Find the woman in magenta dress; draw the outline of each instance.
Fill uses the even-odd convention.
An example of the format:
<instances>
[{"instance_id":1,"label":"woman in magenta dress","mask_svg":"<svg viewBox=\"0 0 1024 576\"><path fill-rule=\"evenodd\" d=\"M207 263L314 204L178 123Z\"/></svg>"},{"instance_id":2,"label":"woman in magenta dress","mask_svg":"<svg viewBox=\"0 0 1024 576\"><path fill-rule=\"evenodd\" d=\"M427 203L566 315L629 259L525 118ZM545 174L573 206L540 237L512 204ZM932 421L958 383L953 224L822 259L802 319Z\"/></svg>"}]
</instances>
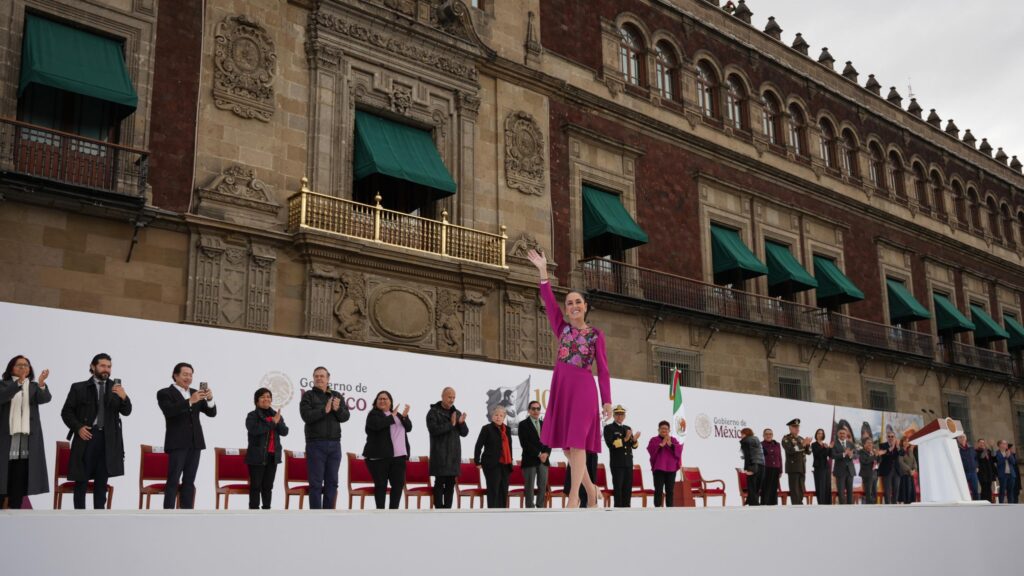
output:
<instances>
[{"instance_id":1,"label":"woman in magenta dress","mask_svg":"<svg viewBox=\"0 0 1024 576\"><path fill-rule=\"evenodd\" d=\"M600 453L602 443L601 414L606 421L611 418L610 376L607 365L604 333L586 323L588 306L582 293L573 290L566 295L565 304L568 322L564 317L548 281L546 258L532 249L527 256L540 273L540 292L552 329L559 341L559 346L540 441L550 447L564 449L571 468L571 482L568 507L579 508L579 489L582 484L587 491L590 507L596 507L599 490L588 475L585 461L587 452ZM596 363L602 408L598 404L598 396L591 367Z\"/></svg>"}]
</instances>

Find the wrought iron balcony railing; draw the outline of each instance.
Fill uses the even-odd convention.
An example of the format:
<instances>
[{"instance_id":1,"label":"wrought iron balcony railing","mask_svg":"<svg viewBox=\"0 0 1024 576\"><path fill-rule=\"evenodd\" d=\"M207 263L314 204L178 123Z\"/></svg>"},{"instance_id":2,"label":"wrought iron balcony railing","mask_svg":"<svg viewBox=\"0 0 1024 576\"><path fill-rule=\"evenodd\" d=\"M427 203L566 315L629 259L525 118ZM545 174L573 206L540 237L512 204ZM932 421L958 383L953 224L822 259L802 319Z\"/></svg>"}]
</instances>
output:
<instances>
[{"instance_id":1,"label":"wrought iron balcony railing","mask_svg":"<svg viewBox=\"0 0 1024 576\"><path fill-rule=\"evenodd\" d=\"M308 229L379 243L502 268L506 267L505 252L507 236L503 225L499 235L451 224L447 220L447 212L442 212L442 220L438 221L383 208L380 203L381 197L377 196L375 206L315 193L308 189L305 177L302 190L290 197L288 223L290 232Z\"/></svg>"},{"instance_id":2,"label":"wrought iron balcony railing","mask_svg":"<svg viewBox=\"0 0 1024 576\"><path fill-rule=\"evenodd\" d=\"M0 170L73 186L139 198L144 196L148 174L148 152L43 127L0 116Z\"/></svg>"},{"instance_id":3,"label":"wrought iron balcony railing","mask_svg":"<svg viewBox=\"0 0 1024 576\"><path fill-rule=\"evenodd\" d=\"M580 262L587 291L615 295L715 316L814 334L823 334L823 310L797 303L750 293L706 283L683 277L605 259L591 258Z\"/></svg>"},{"instance_id":4,"label":"wrought iron balcony railing","mask_svg":"<svg viewBox=\"0 0 1024 576\"><path fill-rule=\"evenodd\" d=\"M943 356L943 360L950 364L965 366L1006 374L1013 374L1012 360L1010 355L1000 352L972 346L958 342L944 342L939 345Z\"/></svg>"},{"instance_id":5,"label":"wrought iron balcony railing","mask_svg":"<svg viewBox=\"0 0 1024 576\"><path fill-rule=\"evenodd\" d=\"M830 313L828 319L828 336L837 340L888 350L930 358L934 357L934 338L929 334L912 331L893 326L876 323L836 313Z\"/></svg>"}]
</instances>

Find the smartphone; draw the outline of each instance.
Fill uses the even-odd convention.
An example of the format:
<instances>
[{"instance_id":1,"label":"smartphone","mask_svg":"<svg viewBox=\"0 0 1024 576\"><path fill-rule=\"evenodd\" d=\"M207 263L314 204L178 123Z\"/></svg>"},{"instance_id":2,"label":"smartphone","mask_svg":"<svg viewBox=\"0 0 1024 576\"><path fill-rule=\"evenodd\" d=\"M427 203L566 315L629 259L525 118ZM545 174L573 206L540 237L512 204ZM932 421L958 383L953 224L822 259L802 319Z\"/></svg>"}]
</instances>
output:
<instances>
[{"instance_id":1,"label":"smartphone","mask_svg":"<svg viewBox=\"0 0 1024 576\"><path fill-rule=\"evenodd\" d=\"M200 382L200 383L199 387L200 391L207 391L209 387L207 382Z\"/></svg>"},{"instance_id":2,"label":"smartphone","mask_svg":"<svg viewBox=\"0 0 1024 576\"><path fill-rule=\"evenodd\" d=\"M121 379L117 378L113 379L113 385L116 386L120 386L121 384Z\"/></svg>"}]
</instances>

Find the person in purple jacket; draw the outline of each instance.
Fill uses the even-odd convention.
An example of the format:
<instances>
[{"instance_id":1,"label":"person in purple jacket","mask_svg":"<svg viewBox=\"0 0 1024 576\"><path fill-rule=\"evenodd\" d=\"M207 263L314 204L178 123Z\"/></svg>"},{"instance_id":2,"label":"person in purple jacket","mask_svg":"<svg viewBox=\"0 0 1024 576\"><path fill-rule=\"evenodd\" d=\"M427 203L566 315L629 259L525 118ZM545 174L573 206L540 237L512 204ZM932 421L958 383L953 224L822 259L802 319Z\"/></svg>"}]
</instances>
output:
<instances>
[{"instance_id":1,"label":"person in purple jacket","mask_svg":"<svg viewBox=\"0 0 1024 576\"><path fill-rule=\"evenodd\" d=\"M681 466L681 455L683 446L675 437L670 434L670 423L666 421L660 421L658 428L658 435L650 439L647 449L650 455L654 488L654 507L661 507L663 502L666 507L674 507L674 489L676 474Z\"/></svg>"},{"instance_id":2,"label":"person in purple jacket","mask_svg":"<svg viewBox=\"0 0 1024 576\"><path fill-rule=\"evenodd\" d=\"M579 489L581 485L586 489L590 507L597 507L599 491L586 470L586 452L601 453L602 442L601 413L592 368L596 366L604 420L611 420L611 404L610 379L605 350L605 338L603 332L589 325L586 320L589 306L583 293L571 290L566 296L565 303L568 322L563 315L548 280L546 257L531 249L527 256L538 270L540 278L540 292L550 324L559 344L545 416L545 422L541 432L541 443L551 448L564 449L571 471L568 508L580 507Z\"/></svg>"},{"instance_id":3,"label":"person in purple jacket","mask_svg":"<svg viewBox=\"0 0 1024 576\"><path fill-rule=\"evenodd\" d=\"M782 451L780 443L774 439L773 429L764 429L761 443L764 456L765 466L761 490L761 505L775 506L778 502L778 492L782 470Z\"/></svg>"}]
</instances>

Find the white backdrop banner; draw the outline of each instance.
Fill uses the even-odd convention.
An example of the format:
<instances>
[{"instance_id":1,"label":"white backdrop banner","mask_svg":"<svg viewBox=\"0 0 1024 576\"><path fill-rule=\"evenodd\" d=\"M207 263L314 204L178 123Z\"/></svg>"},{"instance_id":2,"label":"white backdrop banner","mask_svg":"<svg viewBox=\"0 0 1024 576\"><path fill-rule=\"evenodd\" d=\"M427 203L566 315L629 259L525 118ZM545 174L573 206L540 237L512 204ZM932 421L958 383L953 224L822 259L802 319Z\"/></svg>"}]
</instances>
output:
<instances>
[{"instance_id":1,"label":"white backdrop banner","mask_svg":"<svg viewBox=\"0 0 1024 576\"><path fill-rule=\"evenodd\" d=\"M68 432L59 415L71 383L89 378L88 365L94 354L104 351L113 357L112 378L120 378L133 403L133 413L124 419L126 476L112 479L115 508L135 508L138 501L139 445L163 445L165 423L156 401L157 390L171 385L171 371L176 362L190 362L195 368L193 387L205 380L213 391L218 411L216 418L201 417L208 449L203 455L197 479L196 508L214 508L214 447L242 448L246 447L245 415L253 409L253 394L261 385L271 389L292 432L282 440L285 449L304 450L303 426L298 409L301 392L312 386L312 370L321 364L331 371L331 387L345 395L353 417L342 426L342 452L363 452L365 416L378 391L389 390L397 403L409 404L413 427L409 437L413 456L429 454L425 417L429 405L439 400L442 388L452 386L457 392L456 406L467 413L471 434L462 441L463 458L470 458L478 432L486 422L488 408L500 403L508 407L509 418L525 419L524 406L530 400L546 401L552 372L548 370L189 325L175 324L6 303L0 303L0 317L5 328L0 335L0 363L20 354L29 357L37 374L48 367L53 401L40 409L51 488L53 479L56 440L63 440ZM729 505L741 505L735 468L742 466L739 448L739 430L750 426L760 437L763 428L773 427L779 440L786 432L785 423L796 416L803 420L803 434L812 434L815 428L831 429L833 406L751 395L687 388L682 391L690 428L683 455L684 466L700 466L705 478L725 480ZM662 419L672 421L672 405L666 385L612 379L612 398L628 408L627 423L643 434L634 460L644 468L644 486L652 486L646 444ZM279 468L273 507L283 508L283 468ZM340 472L339 508L347 506L345 459ZM52 494L31 497L35 508L52 508ZM243 508L247 504L245 496L235 496L231 508ZM808 461L808 490L814 490ZM159 508L163 499L155 497L153 504ZM607 462L606 450L599 461ZM63 505L71 506L70 495Z\"/></svg>"}]
</instances>

